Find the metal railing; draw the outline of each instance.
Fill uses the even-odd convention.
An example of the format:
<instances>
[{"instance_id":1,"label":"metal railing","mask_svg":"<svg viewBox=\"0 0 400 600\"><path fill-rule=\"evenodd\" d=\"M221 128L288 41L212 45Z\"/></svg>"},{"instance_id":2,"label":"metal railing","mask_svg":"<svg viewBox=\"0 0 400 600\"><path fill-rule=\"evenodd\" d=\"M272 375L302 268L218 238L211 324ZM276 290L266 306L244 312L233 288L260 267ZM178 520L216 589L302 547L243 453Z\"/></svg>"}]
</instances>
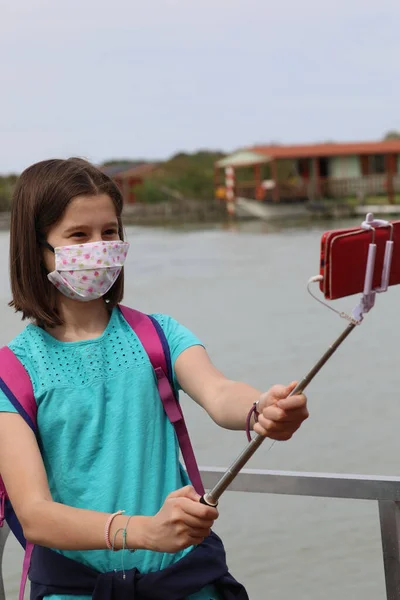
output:
<instances>
[{"instance_id":1,"label":"metal railing","mask_svg":"<svg viewBox=\"0 0 400 600\"><path fill-rule=\"evenodd\" d=\"M385 575L387 600L400 600L400 477L367 476L342 474L275 471L244 469L236 478L229 487L229 491L316 497L349 499L374 501L378 503L381 533L383 560ZM200 469L204 485L208 489L212 488L226 470L212 467L203 467ZM8 532L5 526L0 532L0 566ZM5 600L5 595L1 570L0 568L0 600Z\"/></svg>"},{"instance_id":2,"label":"metal railing","mask_svg":"<svg viewBox=\"0 0 400 600\"><path fill-rule=\"evenodd\" d=\"M387 600L400 600L400 477L367 476L343 474L290 472L257 470L246 469L239 474L229 487L229 491L275 494L374 501L378 502L382 544L383 559L385 574ZM208 467L202 467L201 472L204 485L208 490L216 484L223 473L224 469Z\"/></svg>"},{"instance_id":3,"label":"metal railing","mask_svg":"<svg viewBox=\"0 0 400 600\"><path fill-rule=\"evenodd\" d=\"M365 197L377 195L383 195L387 194L387 189L388 175L382 174L380 175L367 175L358 177L336 178L321 178L319 186L322 196L331 198L360 197ZM397 192L397 180L393 182Z\"/></svg>"},{"instance_id":4,"label":"metal railing","mask_svg":"<svg viewBox=\"0 0 400 600\"><path fill-rule=\"evenodd\" d=\"M353 197L362 199L372 196L386 196L388 192L388 174L379 174L377 175L370 175L350 177L319 177L317 181L312 177L308 180L298 177L294 180L285 182L281 181L277 184L277 194L280 199L290 200L303 199L316 199L322 197L334 200L336 199ZM237 197L241 197L249 199L256 199L257 195L257 181L237 181L235 193ZM392 180L393 192L400 193L400 175L393 175ZM273 201L274 196L273 190L264 190L263 200Z\"/></svg>"}]
</instances>

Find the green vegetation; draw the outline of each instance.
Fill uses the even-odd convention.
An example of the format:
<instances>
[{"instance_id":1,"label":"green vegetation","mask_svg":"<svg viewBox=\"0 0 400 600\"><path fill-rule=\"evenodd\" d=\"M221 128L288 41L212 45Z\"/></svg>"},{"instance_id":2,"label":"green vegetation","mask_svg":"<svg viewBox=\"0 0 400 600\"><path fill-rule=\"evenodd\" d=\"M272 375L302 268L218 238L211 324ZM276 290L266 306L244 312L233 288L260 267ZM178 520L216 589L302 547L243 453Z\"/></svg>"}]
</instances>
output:
<instances>
[{"instance_id":1,"label":"green vegetation","mask_svg":"<svg viewBox=\"0 0 400 600\"><path fill-rule=\"evenodd\" d=\"M10 206L11 199L14 187L17 180L17 175L9 175L0 177L0 211L5 211L9 210Z\"/></svg>"},{"instance_id":2,"label":"green vegetation","mask_svg":"<svg viewBox=\"0 0 400 600\"><path fill-rule=\"evenodd\" d=\"M214 163L225 155L219 152L201 151L193 154L179 153L160 165L147 176L143 184L135 186L135 196L138 202L152 203L161 202L170 198L184 198L190 200L211 200L214 195Z\"/></svg>"},{"instance_id":3,"label":"green vegetation","mask_svg":"<svg viewBox=\"0 0 400 600\"><path fill-rule=\"evenodd\" d=\"M384 136L384 140L387 141L392 140L396 140L400 139L400 132L396 130L391 130Z\"/></svg>"},{"instance_id":4,"label":"green vegetation","mask_svg":"<svg viewBox=\"0 0 400 600\"><path fill-rule=\"evenodd\" d=\"M138 202L157 203L173 198L178 199L211 200L214 196L214 163L225 155L220 152L200 151L194 154L180 153L165 162L160 162L155 170L147 175L143 184L134 186L135 196ZM0 211L9 211L13 188L17 179L16 175L0 177ZM132 161L124 160L111 160L106 162L101 166L109 166L125 164L127 168L132 166ZM142 164L146 161L134 161L136 165Z\"/></svg>"}]
</instances>

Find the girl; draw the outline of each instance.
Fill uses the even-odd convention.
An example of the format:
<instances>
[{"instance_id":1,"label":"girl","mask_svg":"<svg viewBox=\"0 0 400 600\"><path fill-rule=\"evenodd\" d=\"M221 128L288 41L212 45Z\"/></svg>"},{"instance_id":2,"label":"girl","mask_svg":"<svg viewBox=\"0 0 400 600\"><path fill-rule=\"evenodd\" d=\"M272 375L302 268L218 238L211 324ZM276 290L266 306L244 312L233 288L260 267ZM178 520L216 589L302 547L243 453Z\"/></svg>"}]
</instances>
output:
<instances>
[{"instance_id":1,"label":"girl","mask_svg":"<svg viewBox=\"0 0 400 600\"><path fill-rule=\"evenodd\" d=\"M13 199L10 236L11 306L32 322L9 345L31 378L37 409L38 434L37 438L6 397L0 391L0 471L26 539L36 545L31 561L31 598L51 600L147 598L205 600L248 598L245 590L228 573L221 543L210 530L218 514L217 509L203 505L179 462L176 434L162 407L153 370L140 341L117 307L123 296L123 265L128 249L123 234L121 215L123 202L119 190L107 176L84 160L47 160L29 167L20 177ZM193 334L169 316L154 315L168 342L175 384L201 405L218 425L230 429L244 429L250 412L254 431L277 440L288 440L308 415L305 395L287 397L295 384L274 386L265 394L245 384L227 380L211 363L203 346Z\"/></svg>"}]
</instances>

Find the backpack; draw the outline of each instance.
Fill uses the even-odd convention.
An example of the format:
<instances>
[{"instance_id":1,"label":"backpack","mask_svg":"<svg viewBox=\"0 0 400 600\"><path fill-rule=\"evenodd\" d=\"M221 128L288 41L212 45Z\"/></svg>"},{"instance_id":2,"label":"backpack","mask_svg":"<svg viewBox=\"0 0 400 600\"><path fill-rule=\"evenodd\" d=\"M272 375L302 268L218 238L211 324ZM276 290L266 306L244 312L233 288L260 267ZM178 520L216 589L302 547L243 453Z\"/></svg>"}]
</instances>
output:
<instances>
[{"instance_id":1,"label":"backpack","mask_svg":"<svg viewBox=\"0 0 400 600\"><path fill-rule=\"evenodd\" d=\"M159 394L166 414L174 428L189 477L195 489L200 495L204 495L204 489L178 398L178 394L174 387L172 366L169 346L163 330L155 318L119 304L119 308L126 321L136 334L148 355L156 376ZM36 435L37 431L37 424L36 419L37 407L33 392L32 384L28 373L12 351L7 346L0 349L0 388ZM30 563L33 545L25 540L22 529L7 494L3 481L0 476L0 527L6 522L25 551L20 589L19 600L23 600Z\"/></svg>"}]
</instances>

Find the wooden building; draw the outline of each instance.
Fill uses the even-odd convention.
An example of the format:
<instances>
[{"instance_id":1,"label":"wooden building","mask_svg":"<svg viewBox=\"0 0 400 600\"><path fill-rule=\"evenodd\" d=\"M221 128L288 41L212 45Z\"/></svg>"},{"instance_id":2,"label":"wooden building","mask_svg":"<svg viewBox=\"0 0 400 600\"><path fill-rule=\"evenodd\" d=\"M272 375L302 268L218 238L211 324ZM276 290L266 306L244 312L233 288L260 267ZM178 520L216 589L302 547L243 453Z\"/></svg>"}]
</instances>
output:
<instances>
[{"instance_id":1,"label":"wooden building","mask_svg":"<svg viewBox=\"0 0 400 600\"><path fill-rule=\"evenodd\" d=\"M227 168L231 179L234 172L234 192L236 196L269 202L313 200L321 198L350 198L355 197L361 200L368 196L387 196L390 203L394 203L396 193L400 193L400 139L380 142L334 143L287 146L283 145L257 146L235 152L215 163L215 181L216 195L220 196L225 183Z\"/></svg>"},{"instance_id":2,"label":"wooden building","mask_svg":"<svg viewBox=\"0 0 400 600\"><path fill-rule=\"evenodd\" d=\"M126 162L124 163L118 163L106 166L100 167L105 174L112 178L121 190L125 204L131 204L135 202L135 187L143 182L146 177L156 169L158 165L155 163L138 163Z\"/></svg>"}]
</instances>

